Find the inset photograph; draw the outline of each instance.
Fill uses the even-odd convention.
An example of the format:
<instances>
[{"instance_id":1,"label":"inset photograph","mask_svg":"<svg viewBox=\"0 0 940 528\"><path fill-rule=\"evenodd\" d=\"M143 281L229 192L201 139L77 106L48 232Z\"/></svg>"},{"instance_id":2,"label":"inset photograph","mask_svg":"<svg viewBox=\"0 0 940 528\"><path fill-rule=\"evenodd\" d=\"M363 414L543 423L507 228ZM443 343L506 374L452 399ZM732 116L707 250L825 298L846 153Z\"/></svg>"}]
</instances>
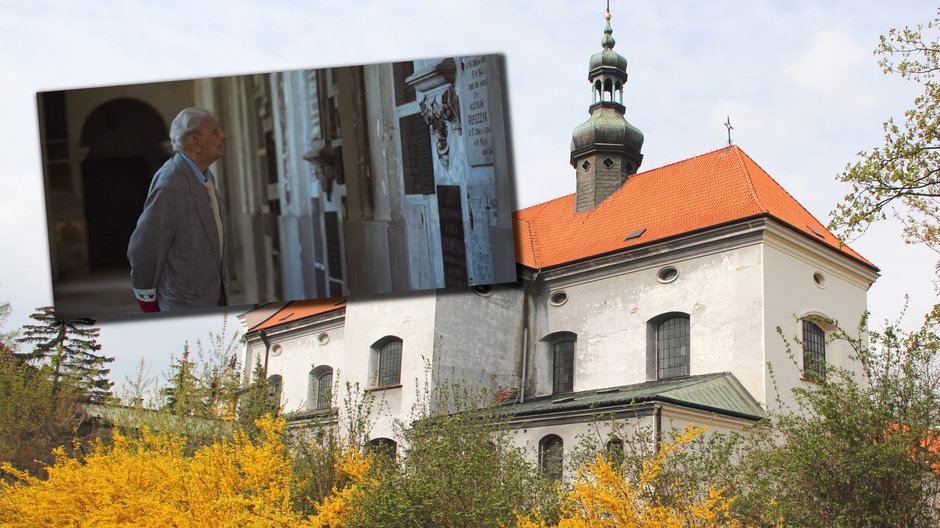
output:
<instances>
[{"instance_id":1,"label":"inset photograph","mask_svg":"<svg viewBox=\"0 0 940 528\"><path fill-rule=\"evenodd\" d=\"M293 300L511 282L516 279L511 214L515 201L503 58L496 54L118 86L42 92L37 94L55 311L58 317L103 317Z\"/></svg>"}]
</instances>

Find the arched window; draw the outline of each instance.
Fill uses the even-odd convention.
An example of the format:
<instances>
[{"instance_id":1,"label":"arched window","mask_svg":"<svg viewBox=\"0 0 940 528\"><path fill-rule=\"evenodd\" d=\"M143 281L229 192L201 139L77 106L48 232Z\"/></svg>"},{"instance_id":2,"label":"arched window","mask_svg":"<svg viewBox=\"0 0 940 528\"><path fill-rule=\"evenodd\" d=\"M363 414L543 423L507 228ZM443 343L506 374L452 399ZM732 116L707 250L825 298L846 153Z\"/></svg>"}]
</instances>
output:
<instances>
[{"instance_id":1,"label":"arched window","mask_svg":"<svg viewBox=\"0 0 940 528\"><path fill-rule=\"evenodd\" d=\"M276 374L268 377L267 380L267 386L269 402L274 408L278 408L280 404L281 395L283 387L283 380L282 375Z\"/></svg>"},{"instance_id":2,"label":"arched window","mask_svg":"<svg viewBox=\"0 0 940 528\"><path fill-rule=\"evenodd\" d=\"M539 466L543 475L552 480L557 481L562 478L563 468L563 441L559 436L552 434L542 438L539 443Z\"/></svg>"},{"instance_id":3,"label":"arched window","mask_svg":"<svg viewBox=\"0 0 940 528\"><path fill-rule=\"evenodd\" d=\"M388 460L395 461L397 454L397 444L394 440L387 438L376 438L369 441L366 447L367 451L381 457L386 457Z\"/></svg>"},{"instance_id":4,"label":"arched window","mask_svg":"<svg viewBox=\"0 0 940 528\"><path fill-rule=\"evenodd\" d=\"M543 392L550 386L552 394L566 393L574 391L574 361L577 338L577 334L569 331L558 331L543 337L540 341L545 344L541 348L544 352L539 356L538 370L545 373L539 382Z\"/></svg>"},{"instance_id":5,"label":"arched window","mask_svg":"<svg viewBox=\"0 0 940 528\"><path fill-rule=\"evenodd\" d=\"M625 456L624 443L622 439L614 437L606 443L606 456L608 461L615 464L622 464Z\"/></svg>"},{"instance_id":6,"label":"arched window","mask_svg":"<svg viewBox=\"0 0 940 528\"><path fill-rule=\"evenodd\" d=\"M332 393L333 373L332 368L320 374L317 380L318 384L317 405L317 409L324 409L330 406L332 399Z\"/></svg>"},{"instance_id":7,"label":"arched window","mask_svg":"<svg viewBox=\"0 0 940 528\"><path fill-rule=\"evenodd\" d=\"M678 314L664 319L656 325L656 357L657 379L663 379L686 376L690 375L690 321L688 315Z\"/></svg>"},{"instance_id":8,"label":"arched window","mask_svg":"<svg viewBox=\"0 0 940 528\"><path fill-rule=\"evenodd\" d=\"M809 379L820 379L825 378L826 370L825 337L825 331L812 321L802 321L803 331L803 368L804 376Z\"/></svg>"},{"instance_id":9,"label":"arched window","mask_svg":"<svg viewBox=\"0 0 940 528\"><path fill-rule=\"evenodd\" d=\"M573 391L573 379L574 347L575 343L574 339L567 338L552 343L552 366L553 394L569 392Z\"/></svg>"},{"instance_id":10,"label":"arched window","mask_svg":"<svg viewBox=\"0 0 940 528\"><path fill-rule=\"evenodd\" d=\"M329 366L321 365L311 370L309 374L308 405L308 409L326 409L330 407L332 402L333 369Z\"/></svg>"},{"instance_id":11,"label":"arched window","mask_svg":"<svg viewBox=\"0 0 940 528\"><path fill-rule=\"evenodd\" d=\"M386 337L376 343L373 347L376 358L374 375L375 381L375 386L380 387L399 385L401 382L401 370L402 348L403 342L400 338L394 337Z\"/></svg>"}]
</instances>

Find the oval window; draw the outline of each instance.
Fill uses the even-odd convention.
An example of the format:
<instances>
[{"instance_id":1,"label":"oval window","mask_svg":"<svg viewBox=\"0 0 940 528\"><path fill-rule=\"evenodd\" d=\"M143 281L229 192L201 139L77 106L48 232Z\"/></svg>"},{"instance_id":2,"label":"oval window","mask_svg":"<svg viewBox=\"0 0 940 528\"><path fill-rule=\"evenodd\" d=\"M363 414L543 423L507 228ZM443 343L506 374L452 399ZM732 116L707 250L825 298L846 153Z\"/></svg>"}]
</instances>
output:
<instances>
[{"instance_id":1,"label":"oval window","mask_svg":"<svg viewBox=\"0 0 940 528\"><path fill-rule=\"evenodd\" d=\"M662 283L668 283L674 281L678 277L679 273L676 267L671 266L667 266L659 270L657 274L657 279Z\"/></svg>"},{"instance_id":2,"label":"oval window","mask_svg":"<svg viewBox=\"0 0 940 528\"><path fill-rule=\"evenodd\" d=\"M822 273L817 271L813 273L813 279L816 285L821 288L825 287L826 282L826 278Z\"/></svg>"},{"instance_id":3,"label":"oval window","mask_svg":"<svg viewBox=\"0 0 940 528\"><path fill-rule=\"evenodd\" d=\"M550 298L550 303L555 306L559 306L565 303L568 299L567 294L563 291L559 291L552 294Z\"/></svg>"}]
</instances>

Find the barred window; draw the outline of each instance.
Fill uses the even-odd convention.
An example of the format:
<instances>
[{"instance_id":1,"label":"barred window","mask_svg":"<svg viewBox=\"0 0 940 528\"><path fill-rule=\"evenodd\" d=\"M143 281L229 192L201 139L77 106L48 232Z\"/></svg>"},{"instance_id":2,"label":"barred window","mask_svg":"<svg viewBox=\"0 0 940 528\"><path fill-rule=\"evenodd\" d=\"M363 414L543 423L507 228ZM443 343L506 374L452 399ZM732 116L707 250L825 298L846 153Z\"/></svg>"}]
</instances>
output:
<instances>
[{"instance_id":1,"label":"barred window","mask_svg":"<svg viewBox=\"0 0 940 528\"><path fill-rule=\"evenodd\" d=\"M318 375L317 382L317 398L316 409L326 409L330 407L332 400L333 371L331 368Z\"/></svg>"},{"instance_id":2,"label":"barred window","mask_svg":"<svg viewBox=\"0 0 940 528\"><path fill-rule=\"evenodd\" d=\"M682 315L667 319L659 324L656 329L657 379L663 379L690 375L690 322L687 316Z\"/></svg>"},{"instance_id":3,"label":"barred window","mask_svg":"<svg viewBox=\"0 0 940 528\"><path fill-rule=\"evenodd\" d=\"M552 434L542 438L539 443L539 466L542 474L551 480L556 481L561 480L563 473L563 441L559 436Z\"/></svg>"},{"instance_id":4,"label":"barred window","mask_svg":"<svg viewBox=\"0 0 940 528\"><path fill-rule=\"evenodd\" d=\"M308 377L307 410L312 410L329 409L332 403L333 368L327 365L320 365L310 370Z\"/></svg>"},{"instance_id":5,"label":"barred window","mask_svg":"<svg viewBox=\"0 0 940 528\"><path fill-rule=\"evenodd\" d=\"M391 338L379 347L378 353L376 386L380 386L398 385L401 381L401 366L402 340L397 338Z\"/></svg>"},{"instance_id":6,"label":"barred window","mask_svg":"<svg viewBox=\"0 0 940 528\"><path fill-rule=\"evenodd\" d=\"M573 391L573 385L574 340L564 340L553 343L552 367L553 379L553 393L563 393Z\"/></svg>"},{"instance_id":7,"label":"barred window","mask_svg":"<svg viewBox=\"0 0 940 528\"><path fill-rule=\"evenodd\" d=\"M268 376L267 381L267 388L269 403L272 407L277 408L280 406L281 395L283 388L283 377L279 374Z\"/></svg>"},{"instance_id":8,"label":"barred window","mask_svg":"<svg viewBox=\"0 0 940 528\"><path fill-rule=\"evenodd\" d=\"M825 378L826 370L825 339L825 332L816 324L810 321L803 321L803 369L805 377L811 379L817 378L818 379Z\"/></svg>"},{"instance_id":9,"label":"barred window","mask_svg":"<svg viewBox=\"0 0 940 528\"><path fill-rule=\"evenodd\" d=\"M394 440L387 438L376 438L369 441L366 447L367 451L381 457L391 461L395 461L397 456L397 444Z\"/></svg>"},{"instance_id":10,"label":"barred window","mask_svg":"<svg viewBox=\"0 0 940 528\"><path fill-rule=\"evenodd\" d=\"M609 462L615 465L623 465L625 458L625 452L624 443L622 439L614 437L609 440L606 445L606 457Z\"/></svg>"}]
</instances>

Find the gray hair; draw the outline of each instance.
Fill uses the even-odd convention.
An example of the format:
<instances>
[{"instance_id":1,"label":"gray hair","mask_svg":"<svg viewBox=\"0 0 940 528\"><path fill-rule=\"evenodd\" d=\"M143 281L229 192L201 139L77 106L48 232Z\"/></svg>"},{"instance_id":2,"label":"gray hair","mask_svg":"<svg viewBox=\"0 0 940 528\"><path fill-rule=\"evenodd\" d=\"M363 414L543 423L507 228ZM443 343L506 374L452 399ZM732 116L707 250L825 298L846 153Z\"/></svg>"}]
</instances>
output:
<instances>
[{"instance_id":1,"label":"gray hair","mask_svg":"<svg viewBox=\"0 0 940 528\"><path fill-rule=\"evenodd\" d=\"M170 124L170 130L169 134L173 151L180 152L187 147L185 140L188 135L199 132L202 122L202 118L211 115L207 110L194 107L189 107L180 111Z\"/></svg>"}]
</instances>

